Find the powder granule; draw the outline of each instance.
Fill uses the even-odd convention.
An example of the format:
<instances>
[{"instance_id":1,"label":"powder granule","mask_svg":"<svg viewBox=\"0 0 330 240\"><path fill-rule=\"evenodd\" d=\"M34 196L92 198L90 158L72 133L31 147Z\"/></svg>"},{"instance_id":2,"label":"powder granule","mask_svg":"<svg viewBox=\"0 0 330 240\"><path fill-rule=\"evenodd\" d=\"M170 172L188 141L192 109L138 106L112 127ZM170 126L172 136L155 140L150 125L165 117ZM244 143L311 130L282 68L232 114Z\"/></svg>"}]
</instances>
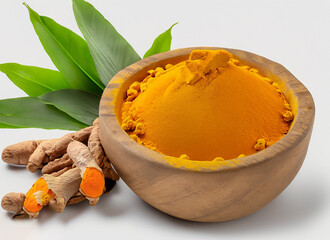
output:
<instances>
[{"instance_id":1,"label":"powder granule","mask_svg":"<svg viewBox=\"0 0 330 240\"><path fill-rule=\"evenodd\" d=\"M131 135L137 136L140 144L169 156L179 157L184 153L193 160L204 161L210 161L216 158L231 159L239 156L252 154L257 151L254 147L259 139L263 139L267 142L276 142L288 132L293 116L288 103L277 85L272 85L273 81L259 74L258 70L242 64L228 52L224 50L195 50L190 55L189 59L165 69L159 67L143 80L138 88L136 81L128 91L128 97L122 106L122 120L124 128ZM137 131L133 128L126 128L129 120L132 126L137 126L144 131ZM134 89L134 98L131 93Z\"/></svg>"}]
</instances>

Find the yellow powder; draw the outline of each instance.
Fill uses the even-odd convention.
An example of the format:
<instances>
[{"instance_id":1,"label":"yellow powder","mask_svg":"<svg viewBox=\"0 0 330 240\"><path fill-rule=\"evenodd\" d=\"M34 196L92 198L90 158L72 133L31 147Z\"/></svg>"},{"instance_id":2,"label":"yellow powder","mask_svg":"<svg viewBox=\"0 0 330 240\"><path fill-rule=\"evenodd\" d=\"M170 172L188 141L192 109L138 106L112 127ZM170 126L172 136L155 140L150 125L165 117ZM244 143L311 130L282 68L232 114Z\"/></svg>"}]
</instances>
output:
<instances>
[{"instance_id":1,"label":"yellow powder","mask_svg":"<svg viewBox=\"0 0 330 240\"><path fill-rule=\"evenodd\" d=\"M140 82L133 83L127 92L127 98L122 107L122 127L137 142L151 149L170 156L181 158L202 161L229 159L246 156L261 150L277 141L288 132L293 116L290 107L283 94L272 80L260 75L256 69L243 65L228 52L224 50L194 50L188 60L174 65L169 65L164 68L159 67L149 72L148 76Z\"/></svg>"}]
</instances>

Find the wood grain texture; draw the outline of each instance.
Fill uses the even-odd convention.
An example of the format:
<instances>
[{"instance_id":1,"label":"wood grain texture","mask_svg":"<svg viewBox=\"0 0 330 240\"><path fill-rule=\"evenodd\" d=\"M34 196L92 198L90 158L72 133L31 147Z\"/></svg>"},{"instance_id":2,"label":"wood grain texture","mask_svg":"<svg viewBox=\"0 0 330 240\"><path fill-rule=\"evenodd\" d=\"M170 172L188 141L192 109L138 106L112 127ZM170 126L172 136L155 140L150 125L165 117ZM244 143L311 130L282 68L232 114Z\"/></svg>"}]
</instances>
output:
<instances>
[{"instance_id":1,"label":"wood grain texture","mask_svg":"<svg viewBox=\"0 0 330 240\"><path fill-rule=\"evenodd\" d=\"M310 93L289 71L279 64L252 53L233 49L206 47L198 47L175 50L155 55L140 61L120 71L109 83L103 94L100 105L100 137L106 153L120 176L137 195L152 206L167 214L180 218L192 221L207 222L227 221L248 215L263 207L271 201L285 189L296 175L304 161L312 131L315 112L314 102ZM140 81L147 75L147 71L158 66L164 66L168 63L174 64L186 59L193 49L225 49L247 64L258 69L264 75L279 83L295 114L295 119L289 132L285 137L272 146L258 153L242 158L240 164L229 168L219 167L213 170L205 169L198 171L189 170L183 167L177 168L170 165L164 160L165 156L143 147L131 139L120 127L117 116L129 85L135 81Z\"/></svg>"}]
</instances>

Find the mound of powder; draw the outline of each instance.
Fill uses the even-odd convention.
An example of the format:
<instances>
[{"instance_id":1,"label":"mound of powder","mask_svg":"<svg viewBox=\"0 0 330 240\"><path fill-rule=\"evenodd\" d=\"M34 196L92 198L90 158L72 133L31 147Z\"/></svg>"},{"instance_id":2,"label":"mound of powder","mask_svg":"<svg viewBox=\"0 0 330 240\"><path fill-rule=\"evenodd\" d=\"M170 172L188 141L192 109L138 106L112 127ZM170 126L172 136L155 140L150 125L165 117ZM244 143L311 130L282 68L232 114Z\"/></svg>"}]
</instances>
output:
<instances>
[{"instance_id":1,"label":"mound of powder","mask_svg":"<svg viewBox=\"0 0 330 240\"><path fill-rule=\"evenodd\" d=\"M278 85L268 78L261 76L256 69L243 65L231 54L224 50L196 50L190 53L189 59L173 66L168 64L165 68L160 67L149 72L148 76L141 82L134 82L127 91L127 97L122 107L122 128L137 142L151 149L170 156L186 158L203 161L230 159L252 154L273 144L283 137L288 131L293 117L290 107Z\"/></svg>"}]
</instances>

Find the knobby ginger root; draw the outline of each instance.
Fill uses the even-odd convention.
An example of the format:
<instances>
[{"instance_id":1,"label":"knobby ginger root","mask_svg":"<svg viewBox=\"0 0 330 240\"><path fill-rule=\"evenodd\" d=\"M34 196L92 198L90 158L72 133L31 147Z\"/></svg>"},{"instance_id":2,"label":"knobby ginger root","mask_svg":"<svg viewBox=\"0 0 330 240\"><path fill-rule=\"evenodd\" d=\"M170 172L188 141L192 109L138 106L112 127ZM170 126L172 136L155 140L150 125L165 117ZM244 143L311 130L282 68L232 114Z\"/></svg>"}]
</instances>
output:
<instances>
[{"instance_id":1,"label":"knobby ginger root","mask_svg":"<svg viewBox=\"0 0 330 240\"><path fill-rule=\"evenodd\" d=\"M67 203L72 196L78 192L79 186L81 181L79 169L72 169L68 171L57 177L48 174L44 175L35 182L32 187L27 193L24 201L23 210L32 218L37 218L41 209L48 204L58 212L61 213L64 209Z\"/></svg>"},{"instance_id":2,"label":"knobby ginger root","mask_svg":"<svg viewBox=\"0 0 330 240\"><path fill-rule=\"evenodd\" d=\"M80 192L77 192L76 194L71 197L67 203L67 205L72 205L74 204L79 203L87 198Z\"/></svg>"},{"instance_id":3,"label":"knobby ginger root","mask_svg":"<svg viewBox=\"0 0 330 240\"><path fill-rule=\"evenodd\" d=\"M50 174L54 172L56 172L67 167L72 166L73 162L72 160L66 152L62 157L59 158L54 160L55 161L51 161L46 165L42 168L42 174Z\"/></svg>"},{"instance_id":4,"label":"knobby ginger root","mask_svg":"<svg viewBox=\"0 0 330 240\"><path fill-rule=\"evenodd\" d=\"M46 151L50 149L54 144L54 143L58 141L58 139L49 139L51 140L46 140L41 142L34 151L29 158L26 168L30 171L33 172L37 171L40 168L42 168L42 163L45 163L49 161L49 157L46 153Z\"/></svg>"},{"instance_id":5,"label":"knobby ginger root","mask_svg":"<svg viewBox=\"0 0 330 240\"><path fill-rule=\"evenodd\" d=\"M50 149L46 151L49 156L50 160L52 160L63 155L66 151L67 147L69 144L71 142L75 140L77 141L84 142L88 139L93 127L91 126L86 128L85 128L74 133L70 133L60 138Z\"/></svg>"},{"instance_id":6,"label":"knobby ginger root","mask_svg":"<svg viewBox=\"0 0 330 240\"><path fill-rule=\"evenodd\" d=\"M65 206L81 202L85 197L78 192L81 181L80 173L80 169L76 168L66 172L59 177L46 174L37 180L26 194L22 193L7 193L2 199L1 205L4 210L16 213L14 217L18 214L23 215L27 215L31 218L37 218L43 207L49 205L58 212L60 213L64 210Z\"/></svg>"},{"instance_id":7,"label":"knobby ginger root","mask_svg":"<svg viewBox=\"0 0 330 240\"><path fill-rule=\"evenodd\" d=\"M25 195L24 193L20 193L10 192L12 193L8 193L2 198L1 205L2 208L7 211L16 213L19 212L23 209L23 204L25 199Z\"/></svg>"},{"instance_id":8,"label":"knobby ginger root","mask_svg":"<svg viewBox=\"0 0 330 240\"><path fill-rule=\"evenodd\" d=\"M67 152L69 156L73 161L75 163L76 167L80 169L81 173L82 180L80 186L80 192L86 196L90 203L93 207L98 201L104 190L105 184L104 176L102 170L98 165L95 160L91 152L86 145L82 144L83 143L77 141L73 141L68 145Z\"/></svg>"},{"instance_id":9,"label":"knobby ginger root","mask_svg":"<svg viewBox=\"0 0 330 240\"><path fill-rule=\"evenodd\" d=\"M27 165L29 158L34 151L35 151L38 146L43 140L33 140L29 141L26 141L18 143L8 146L4 149L2 153L2 157L3 161L10 164L23 165Z\"/></svg>"},{"instance_id":10,"label":"knobby ginger root","mask_svg":"<svg viewBox=\"0 0 330 240\"><path fill-rule=\"evenodd\" d=\"M16 193L10 193L4 196L2 200L2 208L8 211L17 212L13 217L22 216L29 216L33 218L37 217L41 209L45 206L49 205L57 211L61 213L66 205L75 204L87 199L89 200L91 205L95 205L99 199L103 192L108 192L112 189L119 177L112 167L110 161L105 154L99 136L99 122L97 118L93 125L74 133L70 133L58 139L40 140L27 141L11 145L5 148L2 154L2 158L6 163L20 165L27 165L27 169L33 172L41 168L44 175L36 181L32 188L26 194ZM72 143L69 151L75 160L75 164L67 152L70 143ZM78 147L79 151L74 150L74 146ZM79 149L83 149L81 153Z\"/></svg>"},{"instance_id":11,"label":"knobby ginger root","mask_svg":"<svg viewBox=\"0 0 330 240\"><path fill-rule=\"evenodd\" d=\"M43 176L46 181L47 182L49 187L53 192L55 196L55 198L50 201L49 205L53 208L59 213L63 211L69 200L69 199L77 193L81 182L80 169L76 168L74 168L65 172L59 176L55 177L51 175L47 175L47 174Z\"/></svg>"},{"instance_id":12,"label":"knobby ginger root","mask_svg":"<svg viewBox=\"0 0 330 240\"><path fill-rule=\"evenodd\" d=\"M97 118L93 123L93 127L92 131L88 140L88 147L98 165L101 166L102 162L103 164L104 151L100 140L99 133L99 118Z\"/></svg>"},{"instance_id":13,"label":"knobby ginger root","mask_svg":"<svg viewBox=\"0 0 330 240\"><path fill-rule=\"evenodd\" d=\"M55 172L51 172L53 173L49 174L56 177L59 176L65 172L73 168L72 166L69 166L65 167L62 169Z\"/></svg>"},{"instance_id":14,"label":"knobby ginger root","mask_svg":"<svg viewBox=\"0 0 330 240\"><path fill-rule=\"evenodd\" d=\"M118 181L120 179L119 175L115 172L110 162L109 158L105 155L103 157L103 169L102 167L104 176L107 179L112 179L110 180Z\"/></svg>"},{"instance_id":15,"label":"knobby ginger root","mask_svg":"<svg viewBox=\"0 0 330 240\"><path fill-rule=\"evenodd\" d=\"M103 169L103 173L105 178L108 178L116 181L119 180L119 177L112 167L110 161L106 155L105 156L104 150L101 143L99 132L99 118L97 118L93 123L93 127L92 131L88 140L88 147L92 154L96 162L99 166L99 167Z\"/></svg>"},{"instance_id":16,"label":"knobby ginger root","mask_svg":"<svg viewBox=\"0 0 330 240\"><path fill-rule=\"evenodd\" d=\"M66 149L68 145L73 139L73 137L74 133L69 133L63 136L64 137L59 138L57 142L46 152L50 159L52 160L57 158L62 155L66 152Z\"/></svg>"}]
</instances>

